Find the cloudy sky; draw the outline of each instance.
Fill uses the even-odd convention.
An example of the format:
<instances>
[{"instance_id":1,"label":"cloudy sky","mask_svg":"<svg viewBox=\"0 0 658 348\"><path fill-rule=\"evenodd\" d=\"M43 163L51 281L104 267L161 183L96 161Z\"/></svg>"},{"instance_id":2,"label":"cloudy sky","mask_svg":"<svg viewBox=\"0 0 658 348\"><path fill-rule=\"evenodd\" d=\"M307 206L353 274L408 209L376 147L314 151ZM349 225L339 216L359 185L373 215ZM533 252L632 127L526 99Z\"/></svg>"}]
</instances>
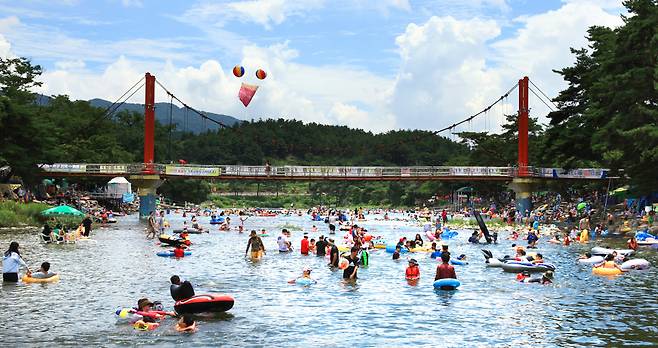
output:
<instances>
[{"instance_id":1,"label":"cloudy sky","mask_svg":"<svg viewBox=\"0 0 658 348\"><path fill-rule=\"evenodd\" d=\"M568 48L586 46L586 30L590 25L619 26L622 0L250 0L246 1L76 0L0 0L0 56L25 56L44 67L43 87L38 91L48 95L67 94L73 99L101 98L115 100L148 71L187 104L203 110L232 115L240 119L276 118L280 117L355 127L379 132L394 129L438 129L468 117L496 99L526 74L551 97L566 85L551 71L568 65L574 60ZM515 112L518 98L513 94L500 106L459 130L495 130L505 113ZM236 96L241 82L261 85L249 108L244 108ZM531 95L531 114L542 118L549 109ZM239 80L230 71L237 64L244 66L247 74ZM269 76L263 81L256 80L255 71L260 68ZM143 103L143 93L136 93L131 102ZM167 95L156 89L157 100L164 101Z\"/></svg>"}]
</instances>

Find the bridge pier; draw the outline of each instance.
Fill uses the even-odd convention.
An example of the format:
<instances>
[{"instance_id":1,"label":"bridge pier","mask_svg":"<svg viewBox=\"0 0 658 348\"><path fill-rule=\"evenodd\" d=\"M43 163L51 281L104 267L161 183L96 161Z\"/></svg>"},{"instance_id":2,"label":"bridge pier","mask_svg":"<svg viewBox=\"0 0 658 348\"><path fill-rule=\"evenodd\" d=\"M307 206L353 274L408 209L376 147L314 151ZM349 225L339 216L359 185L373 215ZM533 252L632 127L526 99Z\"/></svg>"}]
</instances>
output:
<instances>
[{"instance_id":1,"label":"bridge pier","mask_svg":"<svg viewBox=\"0 0 658 348\"><path fill-rule=\"evenodd\" d=\"M156 210L157 189L163 182L159 175L132 175L130 178L130 182L137 187L138 196L140 200L139 213L140 218L148 218L149 214Z\"/></svg>"},{"instance_id":2,"label":"bridge pier","mask_svg":"<svg viewBox=\"0 0 658 348\"><path fill-rule=\"evenodd\" d=\"M535 189L539 184L539 180L531 178L523 178L519 177L513 179L509 186L515 192L516 196L515 200L516 204L516 209L523 214L527 211L532 211L532 194Z\"/></svg>"}]
</instances>

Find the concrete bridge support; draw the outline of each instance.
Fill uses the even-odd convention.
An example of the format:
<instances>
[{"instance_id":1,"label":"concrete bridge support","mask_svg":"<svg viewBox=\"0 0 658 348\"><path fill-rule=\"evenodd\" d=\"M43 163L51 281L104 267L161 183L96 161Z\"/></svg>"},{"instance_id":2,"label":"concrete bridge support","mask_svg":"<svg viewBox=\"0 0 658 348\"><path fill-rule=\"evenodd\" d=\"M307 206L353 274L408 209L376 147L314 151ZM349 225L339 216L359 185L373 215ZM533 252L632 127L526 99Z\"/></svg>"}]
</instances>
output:
<instances>
[{"instance_id":1,"label":"concrete bridge support","mask_svg":"<svg viewBox=\"0 0 658 348\"><path fill-rule=\"evenodd\" d=\"M156 208L157 193L157 189L163 182L159 176L160 175L134 175L130 177L130 181L137 189L138 195L140 200L139 213L140 218L148 218L151 212L154 212Z\"/></svg>"},{"instance_id":2,"label":"concrete bridge support","mask_svg":"<svg viewBox=\"0 0 658 348\"><path fill-rule=\"evenodd\" d=\"M540 184L539 180L531 178L519 178L521 177L513 179L509 186L515 192L516 196L516 209L525 215L526 211L532 211L532 194L536 188Z\"/></svg>"}]
</instances>

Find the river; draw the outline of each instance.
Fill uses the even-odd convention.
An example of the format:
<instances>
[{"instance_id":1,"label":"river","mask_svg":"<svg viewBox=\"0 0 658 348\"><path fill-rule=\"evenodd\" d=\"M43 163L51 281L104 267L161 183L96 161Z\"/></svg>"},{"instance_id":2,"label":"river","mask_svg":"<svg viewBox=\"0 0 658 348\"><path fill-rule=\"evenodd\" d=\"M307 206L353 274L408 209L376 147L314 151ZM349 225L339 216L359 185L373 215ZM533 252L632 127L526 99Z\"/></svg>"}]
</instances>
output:
<instances>
[{"instance_id":1,"label":"river","mask_svg":"<svg viewBox=\"0 0 658 348\"><path fill-rule=\"evenodd\" d=\"M654 268L610 278L591 275L590 267L575 263L576 256L595 245L623 245L622 239L602 239L586 245L558 246L541 243L539 251L557 268L553 285L515 283L515 275L486 267L479 246L466 244L467 230L449 242L453 255L463 253L470 258L470 265L455 266L462 285L457 291L434 291L432 284L437 263L424 254L416 254L421 270L421 279L415 287L404 281L405 259L396 262L383 250L372 252L369 267L360 270L356 285L343 284L341 271L331 271L322 257L276 253L276 238L283 225L297 225L308 231L314 223L326 234L326 225L312 221L307 217L252 217L245 222L246 230L266 228L271 236L263 238L269 252L261 262L253 263L243 257L248 233L220 232L213 226L211 234L191 235L193 255L180 260L158 257L154 254L163 248L144 238L143 227L134 216L128 216L113 225L93 231L94 241L68 245L43 245L34 232L0 231L0 246L4 252L11 240L19 241L25 260L35 269L43 261L50 261L53 271L61 273L61 281L53 284L4 284L0 289L0 335L5 344L115 346L186 344L190 346L376 346L380 347L415 346L594 346L649 345L658 343L658 279ZM135 306L140 297L163 301L168 310L174 308L169 293L169 276L177 274L193 283L197 294L216 292L230 294L235 298L235 307L223 315L198 318L199 331L194 334L179 334L173 330L174 320L169 318L154 332L141 332L117 323L114 314L115 308ZM412 237L423 230L420 226L363 222L372 234L385 236L390 240L403 236ZM310 266L318 283L309 287L288 284L287 280L299 275L303 266ZM502 235L499 245L487 246L495 255L512 254L511 245ZM656 264L657 253L648 248L637 255ZM170 215L169 219L176 228L182 226L182 217ZM294 246L298 246L303 232L293 232ZM200 221L207 224L209 218L201 216Z\"/></svg>"}]
</instances>

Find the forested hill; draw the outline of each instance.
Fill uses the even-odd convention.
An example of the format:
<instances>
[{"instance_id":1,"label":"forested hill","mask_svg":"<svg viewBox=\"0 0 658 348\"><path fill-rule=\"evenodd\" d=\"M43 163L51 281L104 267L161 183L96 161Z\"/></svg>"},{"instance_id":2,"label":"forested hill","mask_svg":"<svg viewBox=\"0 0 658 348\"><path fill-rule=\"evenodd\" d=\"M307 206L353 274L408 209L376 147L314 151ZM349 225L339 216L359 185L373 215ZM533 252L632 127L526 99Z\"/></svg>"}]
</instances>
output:
<instances>
[{"instance_id":1,"label":"forested hill","mask_svg":"<svg viewBox=\"0 0 658 348\"><path fill-rule=\"evenodd\" d=\"M220 163L224 164L233 163L260 165L268 161L274 164L344 165L396 165L400 166L415 165L463 165L468 163L469 150L466 146L426 131L391 131L387 133L377 134L343 126L322 125L314 123L305 124L300 121L279 119L250 122L244 122L231 128L203 133L193 137L184 136L176 143L175 158L183 158L189 162L209 164Z\"/></svg>"},{"instance_id":2,"label":"forested hill","mask_svg":"<svg viewBox=\"0 0 658 348\"><path fill-rule=\"evenodd\" d=\"M170 117L170 106L171 108L172 124L176 125L177 129L195 133L199 133L220 128L215 122L205 121L196 115L191 111L181 108L174 104L164 103L155 103L155 114L156 118L161 124L168 125ZM242 121L234 117L222 114L218 114L204 111L207 116L228 126L232 126ZM142 113L144 112L144 104L125 103L117 108L117 112L128 111ZM100 99L93 99L88 102L93 106L105 109L113 103L106 100Z\"/></svg>"}]
</instances>

